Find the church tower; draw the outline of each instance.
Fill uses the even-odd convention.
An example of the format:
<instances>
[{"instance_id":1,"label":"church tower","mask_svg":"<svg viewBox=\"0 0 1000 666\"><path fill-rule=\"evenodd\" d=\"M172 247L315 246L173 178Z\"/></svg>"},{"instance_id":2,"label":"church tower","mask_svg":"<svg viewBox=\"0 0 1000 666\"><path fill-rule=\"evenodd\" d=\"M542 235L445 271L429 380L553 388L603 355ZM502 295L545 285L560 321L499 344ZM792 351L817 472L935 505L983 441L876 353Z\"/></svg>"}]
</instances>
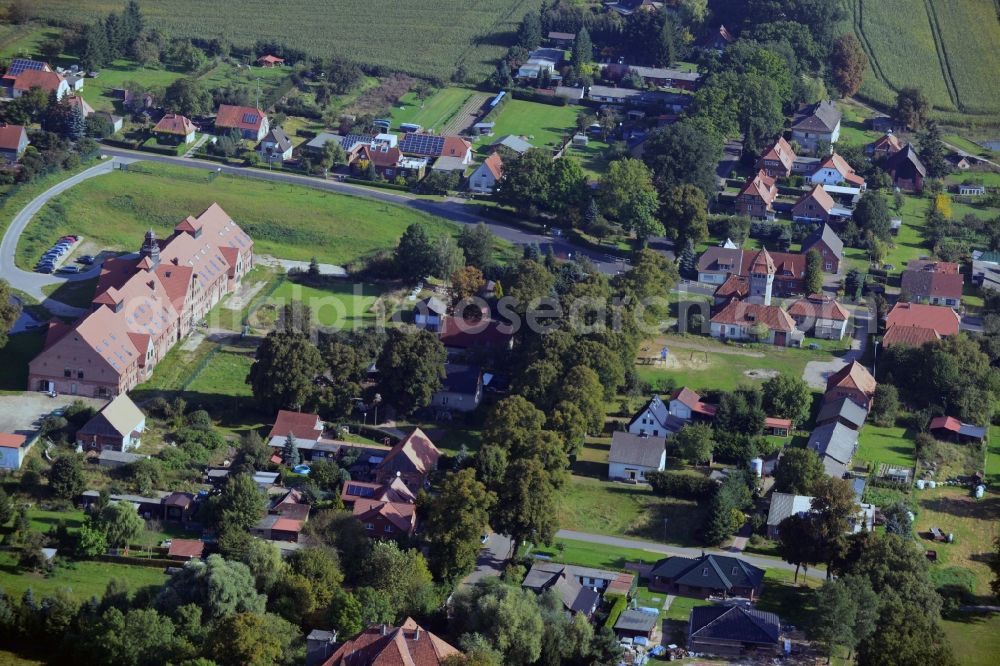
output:
<instances>
[{"instance_id":1,"label":"church tower","mask_svg":"<svg viewBox=\"0 0 1000 666\"><path fill-rule=\"evenodd\" d=\"M749 296L751 301L771 305L772 290L775 271L775 266L772 258L765 248L760 251L755 257L749 268L749 281L750 285Z\"/></svg>"},{"instance_id":2,"label":"church tower","mask_svg":"<svg viewBox=\"0 0 1000 666\"><path fill-rule=\"evenodd\" d=\"M140 263L146 264L148 269L153 269L159 264L160 258L160 249L154 233L151 229L146 232L143 244L140 250Z\"/></svg>"}]
</instances>

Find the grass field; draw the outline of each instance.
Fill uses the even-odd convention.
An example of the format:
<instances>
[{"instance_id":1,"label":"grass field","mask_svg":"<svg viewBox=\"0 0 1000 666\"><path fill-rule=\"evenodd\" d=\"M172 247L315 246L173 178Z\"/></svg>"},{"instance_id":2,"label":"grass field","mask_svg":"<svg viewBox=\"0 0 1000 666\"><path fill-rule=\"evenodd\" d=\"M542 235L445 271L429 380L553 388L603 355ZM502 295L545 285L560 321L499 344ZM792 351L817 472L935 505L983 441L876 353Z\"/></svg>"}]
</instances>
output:
<instances>
[{"instance_id":1,"label":"grass field","mask_svg":"<svg viewBox=\"0 0 1000 666\"><path fill-rule=\"evenodd\" d=\"M435 130L440 131L441 127L459 110L472 94L471 90L453 87L448 87L437 90L424 100L418 100L414 92L410 92L403 96L397 105L393 107L391 116L394 128L398 128L401 123L415 123L421 125L425 130Z\"/></svg>"},{"instance_id":2,"label":"grass field","mask_svg":"<svg viewBox=\"0 0 1000 666\"><path fill-rule=\"evenodd\" d=\"M626 563L652 563L664 557L660 554L650 550L622 548L569 539L556 539L553 547L536 547L530 553L549 557L554 561L568 564L613 570L624 570Z\"/></svg>"},{"instance_id":3,"label":"grass field","mask_svg":"<svg viewBox=\"0 0 1000 666\"><path fill-rule=\"evenodd\" d=\"M994 666L1000 651L1000 614L990 613L963 613L960 620L943 620L941 625L950 642L952 652L957 662L963 666Z\"/></svg>"},{"instance_id":4,"label":"grass field","mask_svg":"<svg viewBox=\"0 0 1000 666\"><path fill-rule=\"evenodd\" d=\"M132 592L142 587L151 585L160 586L166 580L166 576L160 568L100 562L72 562L57 566L51 575L27 574L20 572L16 565L16 559L13 553L4 552L0 554L0 587L9 595L18 598L30 587L38 599L60 588L68 589L80 601L96 595L99 599L110 580L115 579L125 581Z\"/></svg>"},{"instance_id":5,"label":"grass field","mask_svg":"<svg viewBox=\"0 0 1000 666\"><path fill-rule=\"evenodd\" d=\"M206 364L196 373L185 388L189 391L206 394L216 394L241 397L252 397L251 387L245 381L254 360L251 351L241 352L230 350L224 350L213 354Z\"/></svg>"},{"instance_id":6,"label":"grass field","mask_svg":"<svg viewBox=\"0 0 1000 666\"><path fill-rule=\"evenodd\" d=\"M174 81L185 76L184 73L161 68L143 67L132 61L122 59L116 61L101 69L100 75L97 79L86 78L82 94L83 98L96 110L113 111L114 107L111 91L116 88L121 88L125 82L132 81L143 85L150 89L164 89Z\"/></svg>"},{"instance_id":7,"label":"grass field","mask_svg":"<svg viewBox=\"0 0 1000 666\"><path fill-rule=\"evenodd\" d=\"M914 492L917 508L914 530L924 545L937 551L939 557L935 568L959 567L971 571L975 577L976 585L973 593L985 599L990 597L989 582L993 578L986 557L992 549L993 540L1000 534L1000 495L991 493L979 500L975 499L967 488L940 487ZM925 538L933 526L939 528L946 534L951 533L955 536L954 543L933 543Z\"/></svg>"},{"instance_id":8,"label":"grass field","mask_svg":"<svg viewBox=\"0 0 1000 666\"><path fill-rule=\"evenodd\" d=\"M407 225L421 220L433 235L457 230L450 222L403 207L293 185L272 183L254 179L224 175L214 178L211 172L143 162L142 171L116 172L89 179L49 202L25 231L18 244L17 259L20 266L31 267L43 250L62 234L79 233L111 250L134 250L141 243L143 230L150 228L164 238L185 215L198 214L214 202L218 202L255 241L255 252L306 261L313 257L324 263L345 264L378 250L393 247Z\"/></svg>"},{"instance_id":9,"label":"grass field","mask_svg":"<svg viewBox=\"0 0 1000 666\"><path fill-rule=\"evenodd\" d=\"M899 466L910 467L914 464L914 450L913 433L908 433L904 428L894 427L880 427L868 422L860 431L859 446L855 459L870 462L876 462Z\"/></svg>"},{"instance_id":10,"label":"grass field","mask_svg":"<svg viewBox=\"0 0 1000 666\"><path fill-rule=\"evenodd\" d=\"M320 57L340 56L356 62L448 80L459 63L463 63L471 77L481 78L488 74L512 40L518 24L526 12L538 10L541 0L492 0L477 2L458 0L412 0L402 3L392 0L305 0L281 6L280 20L274 21L274 3L266 0L226 0L207 12L202 0L144 0L142 10L148 25L172 35L206 38L222 37L237 46L250 46L263 36ZM122 3L108 0L49 0L37 6L37 13L44 18L63 19L70 16L84 25L112 10L121 11Z\"/></svg>"},{"instance_id":11,"label":"grass field","mask_svg":"<svg viewBox=\"0 0 1000 666\"><path fill-rule=\"evenodd\" d=\"M524 136L535 147L553 147L560 143L563 136L573 134L576 130L576 122L579 111L577 107L569 106L560 107L528 101L511 99L499 113L495 121L494 136L482 138L477 151L485 154L490 143L505 135Z\"/></svg>"},{"instance_id":12,"label":"grass field","mask_svg":"<svg viewBox=\"0 0 1000 666\"><path fill-rule=\"evenodd\" d=\"M74 307L86 308L90 306L95 295L97 284L97 278L85 280L60 282L52 285L47 285L42 288L43 293L58 301Z\"/></svg>"},{"instance_id":13,"label":"grass field","mask_svg":"<svg viewBox=\"0 0 1000 666\"><path fill-rule=\"evenodd\" d=\"M636 537L684 546L703 545L696 537L708 507L692 501L656 496L646 487L604 481L586 477L575 476L558 492L557 522L561 528L603 534Z\"/></svg>"},{"instance_id":14,"label":"grass field","mask_svg":"<svg viewBox=\"0 0 1000 666\"><path fill-rule=\"evenodd\" d=\"M742 349L734 345L723 345L707 337L683 337L668 335L643 346L658 351L664 344L671 349L666 365L638 365L636 369L641 379L655 384L659 381L671 382L674 387L687 386L695 390L702 389L732 390L742 384L761 383L776 372L801 377L806 364L810 361L827 361L832 357L830 353L818 350L758 346L752 349ZM680 345L696 345L711 350L703 351L686 348ZM653 352L640 352L645 357Z\"/></svg>"},{"instance_id":15,"label":"grass field","mask_svg":"<svg viewBox=\"0 0 1000 666\"><path fill-rule=\"evenodd\" d=\"M310 307L314 321L324 327L349 328L373 324L376 316L372 308L378 298L384 293L384 289L376 285L359 283L337 282L320 288L310 287L286 281L274 291L264 306L278 309L289 302L298 301Z\"/></svg>"},{"instance_id":16,"label":"grass field","mask_svg":"<svg viewBox=\"0 0 1000 666\"><path fill-rule=\"evenodd\" d=\"M923 90L935 109L966 114L993 114L992 122L1000 110L1000 92L995 84L994 75L1000 66L1000 25L997 20L997 5L991 0L843 0L849 19L871 60L871 67L861 89L863 95L881 104L892 105L897 89L907 86L917 86Z\"/></svg>"}]
</instances>

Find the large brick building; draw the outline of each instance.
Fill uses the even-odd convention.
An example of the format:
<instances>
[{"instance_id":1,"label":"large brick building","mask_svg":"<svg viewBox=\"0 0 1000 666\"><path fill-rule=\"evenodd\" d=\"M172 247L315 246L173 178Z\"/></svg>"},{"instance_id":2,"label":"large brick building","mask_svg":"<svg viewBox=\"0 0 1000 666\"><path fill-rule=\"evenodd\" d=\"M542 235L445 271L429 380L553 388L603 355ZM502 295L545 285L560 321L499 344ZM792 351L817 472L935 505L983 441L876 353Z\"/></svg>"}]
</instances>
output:
<instances>
[{"instance_id":1,"label":"large brick building","mask_svg":"<svg viewBox=\"0 0 1000 666\"><path fill-rule=\"evenodd\" d=\"M253 241L216 203L196 218L189 216L176 226L173 234L164 241L158 241L152 231L147 233L139 255L108 260L102 268L91 311L71 326L56 322L50 323L43 350L29 364L28 390L56 391L65 394L110 398L130 390L149 377L157 362L226 294L234 291L253 264Z\"/></svg>"}]
</instances>

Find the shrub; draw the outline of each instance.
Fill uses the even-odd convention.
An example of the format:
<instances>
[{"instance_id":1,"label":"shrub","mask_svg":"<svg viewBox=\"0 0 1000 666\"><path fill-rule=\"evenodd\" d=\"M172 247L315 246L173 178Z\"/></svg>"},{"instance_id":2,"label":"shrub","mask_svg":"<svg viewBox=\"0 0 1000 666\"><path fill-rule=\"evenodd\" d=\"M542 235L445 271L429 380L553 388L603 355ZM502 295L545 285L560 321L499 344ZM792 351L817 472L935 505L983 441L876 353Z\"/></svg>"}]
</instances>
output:
<instances>
[{"instance_id":1,"label":"shrub","mask_svg":"<svg viewBox=\"0 0 1000 666\"><path fill-rule=\"evenodd\" d=\"M645 475L655 494L683 498L698 499L711 497L717 487L715 482L705 477L693 474L674 472L649 472Z\"/></svg>"},{"instance_id":2,"label":"shrub","mask_svg":"<svg viewBox=\"0 0 1000 666\"><path fill-rule=\"evenodd\" d=\"M608 618L604 626L613 629L622 612L626 609L628 601L626 596L614 594L607 594L603 597L607 600L613 599L613 603L609 612Z\"/></svg>"}]
</instances>

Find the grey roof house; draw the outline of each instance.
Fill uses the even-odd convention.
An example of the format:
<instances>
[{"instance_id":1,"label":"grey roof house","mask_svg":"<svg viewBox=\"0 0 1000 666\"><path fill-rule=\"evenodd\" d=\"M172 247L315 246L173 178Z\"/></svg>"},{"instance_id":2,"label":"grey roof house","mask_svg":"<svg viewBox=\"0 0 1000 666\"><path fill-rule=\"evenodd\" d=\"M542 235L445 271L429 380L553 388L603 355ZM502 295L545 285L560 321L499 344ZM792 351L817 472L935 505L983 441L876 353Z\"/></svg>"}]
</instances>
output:
<instances>
[{"instance_id":1,"label":"grey roof house","mask_svg":"<svg viewBox=\"0 0 1000 666\"><path fill-rule=\"evenodd\" d=\"M843 250L844 246L842 241L828 224L823 223L802 242L801 251L804 255L813 249L820 254L825 272L834 273L839 273L840 265L843 258Z\"/></svg>"},{"instance_id":2,"label":"grey roof house","mask_svg":"<svg viewBox=\"0 0 1000 666\"><path fill-rule=\"evenodd\" d=\"M749 564L743 560L735 557L710 554L695 559L677 556L667 557L656 562L649 574L651 589L682 595L706 598L710 596L755 598L759 595L764 576L764 570Z\"/></svg>"},{"instance_id":3,"label":"grey roof house","mask_svg":"<svg viewBox=\"0 0 1000 666\"><path fill-rule=\"evenodd\" d=\"M843 477L858 446L858 432L839 422L829 422L816 428L813 432L807 444L807 448L813 450L821 457L827 474L838 479Z\"/></svg>"},{"instance_id":4,"label":"grey roof house","mask_svg":"<svg viewBox=\"0 0 1000 666\"><path fill-rule=\"evenodd\" d=\"M815 151L820 143L824 141L830 144L836 143L839 138L842 115L834 101L823 101L801 107L792 122L792 139L806 150Z\"/></svg>"},{"instance_id":5,"label":"grey roof house","mask_svg":"<svg viewBox=\"0 0 1000 666\"><path fill-rule=\"evenodd\" d=\"M736 658L752 655L764 656L778 653L781 643L780 619L776 614L738 605L701 606L693 608L689 616L688 637L688 649L694 652Z\"/></svg>"},{"instance_id":6,"label":"grey roof house","mask_svg":"<svg viewBox=\"0 0 1000 666\"><path fill-rule=\"evenodd\" d=\"M483 374L480 368L476 366L452 363L447 363L441 389L433 393L431 397L431 407L440 413L461 412L470 412L476 409L481 402L483 389Z\"/></svg>"},{"instance_id":7,"label":"grey roof house","mask_svg":"<svg viewBox=\"0 0 1000 666\"><path fill-rule=\"evenodd\" d=\"M522 137L511 135L506 135L489 144L491 148L496 149L502 147L518 154L522 154L534 146Z\"/></svg>"},{"instance_id":8,"label":"grey roof house","mask_svg":"<svg viewBox=\"0 0 1000 666\"><path fill-rule=\"evenodd\" d=\"M665 437L645 436L622 431L616 431L613 435L609 455L609 480L623 480L635 483L646 483L645 474L651 471L663 471L666 462Z\"/></svg>"},{"instance_id":9,"label":"grey roof house","mask_svg":"<svg viewBox=\"0 0 1000 666\"><path fill-rule=\"evenodd\" d=\"M830 423L839 423L854 430L860 430L867 418L867 411L854 401L847 398L841 398L834 401L824 403L816 419L816 425L824 425Z\"/></svg>"},{"instance_id":10,"label":"grey roof house","mask_svg":"<svg viewBox=\"0 0 1000 666\"><path fill-rule=\"evenodd\" d=\"M658 613L636 608L638 609L628 609L622 612L614 626L615 635L620 637L636 638L640 637L650 639L659 619Z\"/></svg>"},{"instance_id":11,"label":"grey roof house","mask_svg":"<svg viewBox=\"0 0 1000 666\"><path fill-rule=\"evenodd\" d=\"M522 583L522 587L529 589L539 594L552 588L558 594L566 610L572 613L581 612L588 618L594 613L600 600L600 594L596 591L579 583L576 578L564 570L555 574L532 567L528 574Z\"/></svg>"},{"instance_id":12,"label":"grey roof house","mask_svg":"<svg viewBox=\"0 0 1000 666\"><path fill-rule=\"evenodd\" d=\"M292 159L293 145L291 140L282 128L276 126L271 128L267 134L263 137L257 147L257 150L263 160L267 162L271 162L286 161Z\"/></svg>"}]
</instances>

